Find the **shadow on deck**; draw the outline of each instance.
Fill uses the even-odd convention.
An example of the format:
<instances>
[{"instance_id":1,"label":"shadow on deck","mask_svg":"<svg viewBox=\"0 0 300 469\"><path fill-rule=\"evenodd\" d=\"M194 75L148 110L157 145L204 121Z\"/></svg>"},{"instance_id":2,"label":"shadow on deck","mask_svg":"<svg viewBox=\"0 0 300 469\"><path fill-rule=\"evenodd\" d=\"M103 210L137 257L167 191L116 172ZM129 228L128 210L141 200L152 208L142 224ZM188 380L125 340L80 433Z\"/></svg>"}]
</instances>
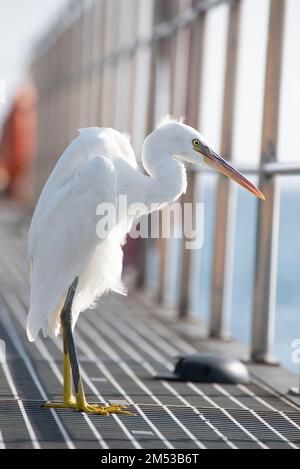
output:
<instances>
[{"instance_id":1,"label":"shadow on deck","mask_svg":"<svg viewBox=\"0 0 300 469\"><path fill-rule=\"evenodd\" d=\"M187 338L149 312L135 296L126 298L111 296L102 301L96 311L82 315L78 323L76 337L83 376L89 399L102 402L127 401L137 417L117 416L106 417L82 415L73 411L45 410L39 407L44 400L60 398L62 381L62 366L61 343L57 341L39 339L34 345L28 343L25 333L25 322L28 300L28 288L25 258L26 246L26 225L15 222L0 226L0 337L6 344L6 364L0 364L0 448L170 448L257 449L261 448L294 449L300 448L300 416L299 407L254 377L252 383L246 386L204 385L200 384L158 381L151 378L156 374L172 370L175 356L182 353L207 350L211 344L194 339Z\"/></svg>"}]
</instances>

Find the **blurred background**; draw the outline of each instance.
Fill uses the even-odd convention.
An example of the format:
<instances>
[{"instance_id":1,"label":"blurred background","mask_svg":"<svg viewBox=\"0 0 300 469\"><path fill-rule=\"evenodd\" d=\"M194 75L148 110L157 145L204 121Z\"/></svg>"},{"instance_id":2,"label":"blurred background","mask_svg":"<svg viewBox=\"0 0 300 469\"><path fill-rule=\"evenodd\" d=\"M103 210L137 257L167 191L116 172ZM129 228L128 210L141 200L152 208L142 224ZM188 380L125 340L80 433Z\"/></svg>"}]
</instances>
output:
<instances>
[{"instance_id":1,"label":"blurred background","mask_svg":"<svg viewBox=\"0 0 300 469\"><path fill-rule=\"evenodd\" d=\"M30 214L45 182L62 151L77 134L76 129L91 126L111 126L131 134L133 146L139 159L144 139L165 113L186 117L187 123L199 129L214 148L241 168L258 184L258 169L267 155L263 154L264 111L269 88L278 86L278 125L273 129L272 158L282 163L300 163L300 122L300 0L43 0L0 0L0 189L1 193L0 222L7 216L7 207L15 207ZM212 310L223 309L223 332L250 346L258 236L257 223L264 212L258 212L258 202L238 188L220 186L218 176L202 171L190 175L192 183L188 197L205 203L205 243L201 250L187 253L177 239L128 243L125 260L137 273L138 286L150 291L156 303L178 311L181 318L194 315L210 327ZM274 355L290 369L298 370L291 360L292 342L300 336L299 310L300 300L300 175L277 176L271 180L276 192L270 199L274 208L272 253L277 263L273 265L275 296L272 313L275 317ZM267 81L268 43L272 13L275 25L284 10L279 73ZM223 291L220 305L214 303L216 296L216 257L223 242L224 260ZM224 226L219 221L224 211L227 215Z\"/></svg>"}]
</instances>

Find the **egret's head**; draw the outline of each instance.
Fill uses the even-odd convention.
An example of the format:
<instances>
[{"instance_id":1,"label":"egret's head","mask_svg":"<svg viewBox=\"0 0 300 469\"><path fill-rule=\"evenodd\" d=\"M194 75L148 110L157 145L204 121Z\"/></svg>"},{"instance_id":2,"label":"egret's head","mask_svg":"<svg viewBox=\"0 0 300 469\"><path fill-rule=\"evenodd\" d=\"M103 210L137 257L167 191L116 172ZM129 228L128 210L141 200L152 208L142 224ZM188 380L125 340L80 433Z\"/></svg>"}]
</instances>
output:
<instances>
[{"instance_id":1,"label":"egret's head","mask_svg":"<svg viewBox=\"0 0 300 469\"><path fill-rule=\"evenodd\" d=\"M161 142L163 141L167 151L176 158L184 162L191 163L197 165L204 164L208 165L233 180L259 198L265 199L264 195L260 192L258 188L247 179L224 159L211 149L201 134L191 127L183 123L170 119L168 116L155 131Z\"/></svg>"}]
</instances>

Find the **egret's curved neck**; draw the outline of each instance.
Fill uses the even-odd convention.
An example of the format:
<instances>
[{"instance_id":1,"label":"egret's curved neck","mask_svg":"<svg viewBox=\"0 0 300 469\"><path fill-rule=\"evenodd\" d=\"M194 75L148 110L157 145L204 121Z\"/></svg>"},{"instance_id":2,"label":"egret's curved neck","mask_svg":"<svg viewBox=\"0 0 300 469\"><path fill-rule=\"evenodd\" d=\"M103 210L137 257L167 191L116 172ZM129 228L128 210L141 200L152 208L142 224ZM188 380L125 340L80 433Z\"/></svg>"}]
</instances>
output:
<instances>
[{"instance_id":1,"label":"egret's curved neck","mask_svg":"<svg viewBox=\"0 0 300 469\"><path fill-rule=\"evenodd\" d=\"M146 204L158 204L162 206L177 200L186 190L187 182L186 170L183 164L177 160L175 160L172 154L162 148L161 142L158 143L150 137L146 141L144 145L142 159L143 164L150 177L147 177L147 183L145 189Z\"/></svg>"}]
</instances>

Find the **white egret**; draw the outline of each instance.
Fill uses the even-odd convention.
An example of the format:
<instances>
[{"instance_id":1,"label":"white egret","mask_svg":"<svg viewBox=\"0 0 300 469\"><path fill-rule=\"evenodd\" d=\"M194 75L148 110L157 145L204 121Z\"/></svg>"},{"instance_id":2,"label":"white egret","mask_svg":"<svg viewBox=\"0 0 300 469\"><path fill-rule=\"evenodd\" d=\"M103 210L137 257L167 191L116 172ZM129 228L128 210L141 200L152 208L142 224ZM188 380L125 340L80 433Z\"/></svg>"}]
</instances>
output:
<instances>
[{"instance_id":1,"label":"white egret","mask_svg":"<svg viewBox=\"0 0 300 469\"><path fill-rule=\"evenodd\" d=\"M89 128L80 130L80 134L63 153L44 187L33 216L29 234L29 250L31 269L31 283L30 306L27 322L27 333L30 341L35 341L41 328L45 335L55 336L62 332L64 348L64 385L62 402L45 403L45 408L72 408L83 412L107 415L113 413L128 413L124 407L115 405L107 407L89 404L86 399L79 368L73 336L73 331L80 313L94 305L96 299L109 291L125 293L121 280L122 264L122 244L133 220L125 212L112 223L108 232L100 239L96 232L98 205L110 203L117 208L120 195L127 196L128 206L134 203L143 203L149 212L153 202L161 207L178 199L186 191L187 180L184 162L196 164L205 163L231 178L259 198L265 198L256 187L210 148L199 132L180 122L168 118L144 141L142 161L148 176L138 170L135 155L127 136L109 128Z\"/></svg>"}]
</instances>

